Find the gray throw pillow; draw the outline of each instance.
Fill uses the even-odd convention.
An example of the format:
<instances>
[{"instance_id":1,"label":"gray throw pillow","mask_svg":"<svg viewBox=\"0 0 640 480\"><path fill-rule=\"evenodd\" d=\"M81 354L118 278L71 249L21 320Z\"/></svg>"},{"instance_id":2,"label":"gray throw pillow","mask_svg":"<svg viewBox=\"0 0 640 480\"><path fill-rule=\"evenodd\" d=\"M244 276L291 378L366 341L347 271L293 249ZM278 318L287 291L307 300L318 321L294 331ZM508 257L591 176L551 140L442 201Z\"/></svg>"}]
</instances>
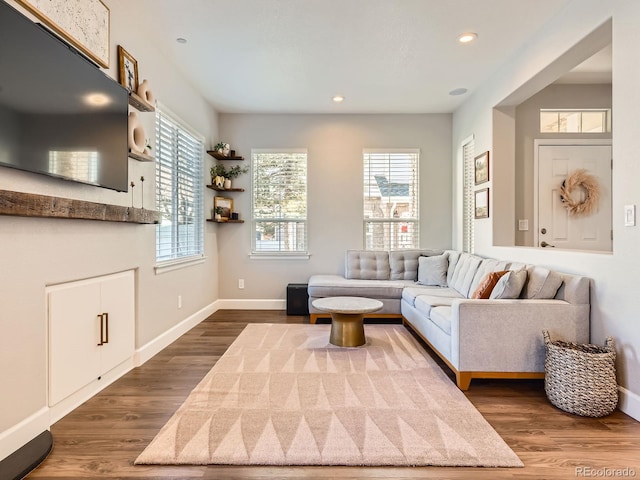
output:
<instances>
[{"instance_id":1,"label":"gray throw pillow","mask_svg":"<svg viewBox=\"0 0 640 480\"><path fill-rule=\"evenodd\" d=\"M514 299L519 297L527 278L527 271L524 269L516 271L510 271L499 279L492 291L489 298L492 299Z\"/></svg>"},{"instance_id":2,"label":"gray throw pillow","mask_svg":"<svg viewBox=\"0 0 640 480\"><path fill-rule=\"evenodd\" d=\"M553 299L557 292L563 281L561 275L557 272L541 267L534 266L528 270L528 280L524 288L523 297L529 299Z\"/></svg>"},{"instance_id":3,"label":"gray throw pillow","mask_svg":"<svg viewBox=\"0 0 640 480\"><path fill-rule=\"evenodd\" d=\"M420 256L418 260L418 278L417 283L422 285L447 287L447 280L448 258L447 254L432 256Z\"/></svg>"}]
</instances>

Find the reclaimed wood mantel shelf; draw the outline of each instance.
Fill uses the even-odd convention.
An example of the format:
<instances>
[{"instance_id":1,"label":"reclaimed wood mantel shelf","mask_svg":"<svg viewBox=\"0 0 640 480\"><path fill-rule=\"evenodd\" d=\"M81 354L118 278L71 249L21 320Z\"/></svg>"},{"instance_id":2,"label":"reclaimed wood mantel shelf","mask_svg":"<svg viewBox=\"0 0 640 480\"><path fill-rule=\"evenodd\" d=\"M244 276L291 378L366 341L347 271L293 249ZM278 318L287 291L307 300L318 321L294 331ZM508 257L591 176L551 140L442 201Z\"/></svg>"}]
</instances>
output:
<instances>
[{"instance_id":1,"label":"reclaimed wood mantel shelf","mask_svg":"<svg viewBox=\"0 0 640 480\"><path fill-rule=\"evenodd\" d=\"M99 203L28 193L0 190L0 215L78 219L145 224L154 224L159 223L161 216L160 212L144 209Z\"/></svg>"}]
</instances>

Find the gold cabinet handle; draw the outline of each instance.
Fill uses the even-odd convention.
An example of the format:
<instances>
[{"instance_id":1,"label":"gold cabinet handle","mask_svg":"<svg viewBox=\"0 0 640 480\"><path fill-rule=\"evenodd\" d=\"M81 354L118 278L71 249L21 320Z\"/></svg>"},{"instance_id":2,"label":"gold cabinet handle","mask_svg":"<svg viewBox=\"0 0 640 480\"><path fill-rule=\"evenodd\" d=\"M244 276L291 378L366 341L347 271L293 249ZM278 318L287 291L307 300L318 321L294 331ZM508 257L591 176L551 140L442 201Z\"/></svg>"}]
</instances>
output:
<instances>
[{"instance_id":1,"label":"gold cabinet handle","mask_svg":"<svg viewBox=\"0 0 640 480\"><path fill-rule=\"evenodd\" d=\"M98 314L97 316L100 320L100 343L96 344L99 346L101 346L105 343L103 340L104 327L103 322L103 314Z\"/></svg>"}]
</instances>

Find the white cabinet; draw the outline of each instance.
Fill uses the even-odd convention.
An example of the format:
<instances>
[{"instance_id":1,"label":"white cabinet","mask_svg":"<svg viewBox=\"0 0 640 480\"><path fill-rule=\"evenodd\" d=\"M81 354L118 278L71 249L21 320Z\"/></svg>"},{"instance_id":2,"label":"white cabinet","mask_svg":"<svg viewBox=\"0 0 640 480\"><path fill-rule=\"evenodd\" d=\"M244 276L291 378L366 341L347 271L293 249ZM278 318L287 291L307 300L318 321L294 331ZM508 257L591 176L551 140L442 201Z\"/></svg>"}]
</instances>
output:
<instances>
[{"instance_id":1,"label":"white cabinet","mask_svg":"<svg viewBox=\"0 0 640 480\"><path fill-rule=\"evenodd\" d=\"M135 310L134 271L127 271L121 273L47 287L49 334L49 406L54 405L81 389L133 356L135 331Z\"/></svg>"}]
</instances>

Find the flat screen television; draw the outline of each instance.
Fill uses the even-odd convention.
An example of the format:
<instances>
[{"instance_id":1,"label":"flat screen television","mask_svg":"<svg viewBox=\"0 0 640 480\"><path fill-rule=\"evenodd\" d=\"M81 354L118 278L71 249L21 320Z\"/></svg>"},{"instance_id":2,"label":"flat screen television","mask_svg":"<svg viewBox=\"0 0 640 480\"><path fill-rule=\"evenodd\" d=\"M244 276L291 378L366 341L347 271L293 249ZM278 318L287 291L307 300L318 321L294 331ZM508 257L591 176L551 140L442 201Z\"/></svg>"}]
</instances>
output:
<instances>
[{"instance_id":1,"label":"flat screen television","mask_svg":"<svg viewBox=\"0 0 640 480\"><path fill-rule=\"evenodd\" d=\"M0 165L121 191L128 191L128 91L75 50L41 26L33 22L2 0L0 0Z\"/></svg>"}]
</instances>

